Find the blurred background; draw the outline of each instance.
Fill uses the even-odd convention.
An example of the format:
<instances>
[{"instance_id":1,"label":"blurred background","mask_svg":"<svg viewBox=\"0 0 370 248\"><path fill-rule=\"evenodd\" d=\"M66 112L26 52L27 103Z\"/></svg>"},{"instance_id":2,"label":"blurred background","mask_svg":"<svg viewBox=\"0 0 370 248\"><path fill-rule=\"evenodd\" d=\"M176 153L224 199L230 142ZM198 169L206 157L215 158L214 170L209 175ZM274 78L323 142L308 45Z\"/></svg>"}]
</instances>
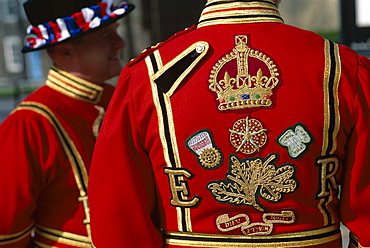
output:
<instances>
[{"instance_id":1,"label":"blurred background","mask_svg":"<svg viewBox=\"0 0 370 248\"><path fill-rule=\"evenodd\" d=\"M27 95L43 84L51 62L44 51L32 52L24 55L20 52L24 43L25 33L28 23L22 7L25 0L0 0L0 124L14 107ZM313 31L335 42L349 46L361 55L370 57L370 0L282 0L279 9L286 23L294 26ZM122 52L122 58L125 63L138 56L145 48L163 41L174 33L196 24L206 0L131 0L130 2L136 5L136 9L127 17L121 20L122 24L119 31L128 45ZM344 242L348 242L348 234L344 229ZM115 85L117 77L109 81Z\"/></svg>"},{"instance_id":2,"label":"blurred background","mask_svg":"<svg viewBox=\"0 0 370 248\"><path fill-rule=\"evenodd\" d=\"M26 0L0 0L0 123L25 96L43 84L51 62L44 51L32 52L24 55L20 52L24 43L26 27L29 25L22 6ZM316 32L335 42L349 46L361 54L370 57L370 0L282 0L279 9L286 23L298 27ZM150 45L154 45L168 38L174 33L196 24L206 0L130 0L137 8L127 17L123 19L120 31L128 46L122 51L122 58L125 63L138 56L138 54ZM113 78L110 83L115 84L117 79Z\"/></svg>"}]
</instances>

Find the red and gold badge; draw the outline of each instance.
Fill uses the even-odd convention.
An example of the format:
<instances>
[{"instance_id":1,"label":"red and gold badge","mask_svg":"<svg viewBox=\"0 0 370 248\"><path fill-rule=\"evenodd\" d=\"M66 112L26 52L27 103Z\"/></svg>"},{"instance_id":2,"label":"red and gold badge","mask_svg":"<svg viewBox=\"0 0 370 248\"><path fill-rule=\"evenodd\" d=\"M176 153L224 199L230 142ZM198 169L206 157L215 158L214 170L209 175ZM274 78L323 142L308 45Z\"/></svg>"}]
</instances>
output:
<instances>
[{"instance_id":1,"label":"red and gold badge","mask_svg":"<svg viewBox=\"0 0 370 248\"><path fill-rule=\"evenodd\" d=\"M246 154L251 154L257 151L266 144L267 140L267 136L265 132L268 129L264 129L260 121L256 119L249 119L248 117L242 118L236 121L233 125L232 129L229 129L230 135L230 141L233 146L237 149L236 152L240 152Z\"/></svg>"}]
</instances>

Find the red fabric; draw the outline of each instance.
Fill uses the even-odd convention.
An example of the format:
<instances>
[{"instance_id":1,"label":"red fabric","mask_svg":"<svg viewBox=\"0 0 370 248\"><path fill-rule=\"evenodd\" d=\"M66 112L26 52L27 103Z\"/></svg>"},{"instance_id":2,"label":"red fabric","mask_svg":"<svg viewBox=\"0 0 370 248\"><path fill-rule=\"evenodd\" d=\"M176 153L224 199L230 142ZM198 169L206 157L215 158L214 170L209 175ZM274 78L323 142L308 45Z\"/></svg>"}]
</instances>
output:
<instances>
[{"instance_id":1,"label":"red fabric","mask_svg":"<svg viewBox=\"0 0 370 248\"><path fill-rule=\"evenodd\" d=\"M59 27L56 23L49 21L48 23L52 29L53 32L55 36L55 39L51 42L57 42L61 37L61 32Z\"/></svg>"},{"instance_id":2,"label":"red fabric","mask_svg":"<svg viewBox=\"0 0 370 248\"><path fill-rule=\"evenodd\" d=\"M77 199L80 195L70 163L65 153L54 127L45 116L30 110L16 110L0 126L0 166L3 172L0 176L0 229L0 247L29 247L32 243L30 235L8 244L5 239L10 236L25 230L28 226L35 225L84 236L87 236L86 226L82 223L85 218L83 206ZM74 143L89 172L95 139L92 130L93 124L99 113L93 104L87 103L67 96L47 86L43 86L24 100L42 104L48 107L60 121ZM105 109L113 92L113 86L105 85L105 92L99 104ZM43 243L55 247L76 247L48 240ZM36 235L36 240L40 242L43 238Z\"/></svg>"},{"instance_id":3,"label":"red fabric","mask_svg":"<svg viewBox=\"0 0 370 248\"><path fill-rule=\"evenodd\" d=\"M192 232L228 235L243 235L239 229L224 233L218 229L215 220L222 214L233 216L243 213L249 216L251 223L262 223L262 213L278 213L291 210L295 216L294 224L274 224L272 235L321 229L328 225L318 205L320 201L317 196L321 190L320 183L321 172L316 160L322 156L325 109L323 87L325 62L324 53L324 39L314 33L277 23L256 23L251 24L216 25L203 27L183 33L157 48L164 66L195 42L204 41L211 46L207 56L200 64L181 84L170 98L175 130L171 131L175 135L181 166L193 174L192 178L183 178L189 190L188 199L201 198L199 204L190 209L192 226ZM97 142L89 181L92 233L94 245L99 248L112 247L165 247L161 232L179 232L177 208L171 204L172 195L168 175L164 171L167 166L160 137L158 117L153 98L152 90L144 55L124 69ZM341 72L338 94L339 100L340 125L337 137L337 147L333 153L341 162L334 178L336 183L340 184L342 192L339 200L337 196L339 190L334 190L328 206L332 214L332 223L344 222L358 238L361 245L370 247L369 227L370 183L369 176L370 142L369 101L370 61L356 54L348 48L340 46ZM275 62L280 74L280 81L272 96L273 102L272 107L219 112L217 97L209 88L209 79L214 65L223 57L230 53L235 46L235 35L248 35L248 47L262 52ZM277 157L272 163L278 168L288 165L295 167L294 180L298 183L294 192L283 194L281 200L274 202L258 197L258 203L265 208L261 211L248 205L227 204L218 202L207 187L210 183L225 180L231 169L229 158L231 153L244 160L266 159L274 153ZM248 155L238 152L231 144L229 130L238 119L246 118L259 120L266 131L268 139L266 144L258 151ZM192 135L206 128L213 134L214 143L223 154L222 166L213 170L207 170L201 167L195 155L184 145ZM277 140L283 132L298 125L305 127L312 137L312 141L297 159L290 157L287 151ZM340 240L325 245L309 247L340 247ZM335 187L326 180L324 187Z\"/></svg>"},{"instance_id":4,"label":"red fabric","mask_svg":"<svg viewBox=\"0 0 370 248\"><path fill-rule=\"evenodd\" d=\"M89 22L86 22L84 17L82 13L83 12L77 12L70 16L75 19L75 21L78 26L78 27L83 29L83 31L85 31L89 29Z\"/></svg>"},{"instance_id":5,"label":"red fabric","mask_svg":"<svg viewBox=\"0 0 370 248\"><path fill-rule=\"evenodd\" d=\"M100 6L100 10L101 14L99 14L103 17L107 15L106 11L107 9L107 3L105 2L99 2L98 5Z\"/></svg>"}]
</instances>

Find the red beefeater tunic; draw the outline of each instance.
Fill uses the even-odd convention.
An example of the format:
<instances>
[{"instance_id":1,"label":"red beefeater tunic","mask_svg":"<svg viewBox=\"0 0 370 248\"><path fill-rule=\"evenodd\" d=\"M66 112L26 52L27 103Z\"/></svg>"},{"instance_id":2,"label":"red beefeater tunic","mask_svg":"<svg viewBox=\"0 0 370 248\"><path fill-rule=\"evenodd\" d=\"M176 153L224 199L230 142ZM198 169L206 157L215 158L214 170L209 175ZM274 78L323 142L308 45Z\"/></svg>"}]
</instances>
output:
<instances>
[{"instance_id":1,"label":"red beefeater tunic","mask_svg":"<svg viewBox=\"0 0 370 248\"><path fill-rule=\"evenodd\" d=\"M89 236L89 217L86 194L86 188L91 159L96 137L101 121L102 116L114 91L114 87L107 84L99 86L78 78L53 66L49 72L46 84L25 99L0 126L0 165L1 169L0 180L0 247L91 247L91 240Z\"/></svg>"},{"instance_id":2,"label":"red beefeater tunic","mask_svg":"<svg viewBox=\"0 0 370 248\"><path fill-rule=\"evenodd\" d=\"M279 12L271 0L265 1L209 1L203 11L198 26L177 34L167 41L147 51L126 67L120 77L118 87L103 124L94 155L90 177L90 196L92 234L94 245L99 248L116 247L341 247L339 224L341 220L352 231L352 246L370 246L370 178L370 133L370 61L347 48L324 39L314 33L283 24Z\"/></svg>"}]
</instances>

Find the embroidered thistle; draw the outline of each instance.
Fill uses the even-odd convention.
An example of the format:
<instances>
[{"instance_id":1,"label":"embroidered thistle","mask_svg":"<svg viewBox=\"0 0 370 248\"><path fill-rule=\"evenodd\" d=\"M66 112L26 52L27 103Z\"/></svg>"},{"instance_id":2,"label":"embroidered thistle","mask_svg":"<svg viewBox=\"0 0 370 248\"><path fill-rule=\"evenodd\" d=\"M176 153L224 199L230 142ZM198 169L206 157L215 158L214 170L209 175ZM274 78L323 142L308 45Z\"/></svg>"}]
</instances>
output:
<instances>
[{"instance_id":1,"label":"embroidered thistle","mask_svg":"<svg viewBox=\"0 0 370 248\"><path fill-rule=\"evenodd\" d=\"M282 199L282 194L293 193L297 187L297 183L293 177L296 168L292 165L277 166L273 164L278 154L272 154L264 160L260 157L243 159L239 159L236 155L232 154L230 157L230 169L226 176L226 180L215 181L208 184L207 188L211 191L217 201L221 203L236 205L248 205L260 211L264 211L264 207L258 202L258 196L270 202L277 202Z\"/></svg>"},{"instance_id":2,"label":"embroidered thistle","mask_svg":"<svg viewBox=\"0 0 370 248\"><path fill-rule=\"evenodd\" d=\"M233 146L237 148L236 152L241 152L245 154L251 154L257 151L266 144L267 140L267 136L264 132L268 129L264 129L260 121L256 119L249 119L247 116L245 119L243 118L236 121L231 129L229 129L230 135L230 141Z\"/></svg>"}]
</instances>

